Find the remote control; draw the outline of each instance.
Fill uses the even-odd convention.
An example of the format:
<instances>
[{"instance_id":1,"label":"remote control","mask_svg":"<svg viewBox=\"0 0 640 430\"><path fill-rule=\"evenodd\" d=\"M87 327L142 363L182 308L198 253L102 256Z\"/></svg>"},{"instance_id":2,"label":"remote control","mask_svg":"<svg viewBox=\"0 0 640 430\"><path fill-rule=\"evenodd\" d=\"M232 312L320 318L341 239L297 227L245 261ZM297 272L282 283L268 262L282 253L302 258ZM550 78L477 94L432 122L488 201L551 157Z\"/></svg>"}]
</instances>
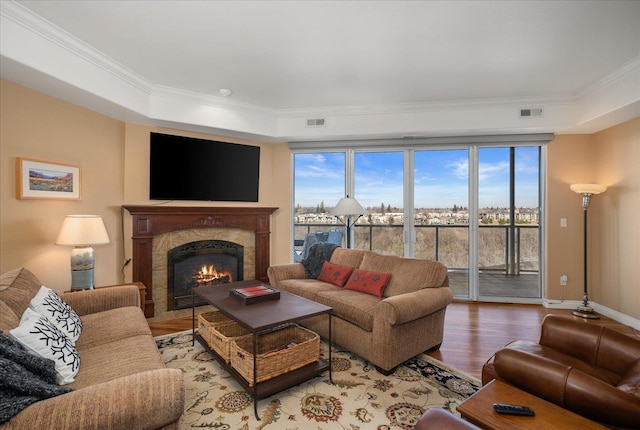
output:
<instances>
[{"instance_id":1,"label":"remote control","mask_svg":"<svg viewBox=\"0 0 640 430\"><path fill-rule=\"evenodd\" d=\"M534 416L535 412L530 408L526 406L519 405L505 404L496 403L492 405L496 412L502 414L516 415L527 416Z\"/></svg>"}]
</instances>

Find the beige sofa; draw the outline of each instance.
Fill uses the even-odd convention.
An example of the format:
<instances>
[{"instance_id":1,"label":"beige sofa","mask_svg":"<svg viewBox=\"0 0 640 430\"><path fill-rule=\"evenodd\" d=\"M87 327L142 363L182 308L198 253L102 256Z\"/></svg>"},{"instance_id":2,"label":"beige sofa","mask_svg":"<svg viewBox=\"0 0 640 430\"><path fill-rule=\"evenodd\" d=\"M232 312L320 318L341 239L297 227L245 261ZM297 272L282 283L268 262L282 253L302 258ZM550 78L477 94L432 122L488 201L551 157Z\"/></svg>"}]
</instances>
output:
<instances>
[{"instance_id":1,"label":"beige sofa","mask_svg":"<svg viewBox=\"0 0 640 430\"><path fill-rule=\"evenodd\" d=\"M332 329L333 342L371 362L382 372L388 374L398 365L424 351L438 349L443 341L443 332L446 307L452 300L452 292L448 285L447 268L440 263L428 260L411 259L392 256L385 256L367 251L338 248L331 254L330 262L337 265L392 274L382 297L342 288L316 279L308 279L302 262L268 267L268 275L271 285L277 288L318 302L333 308ZM304 320L300 322L327 339L328 333L327 315Z\"/></svg>"},{"instance_id":2,"label":"beige sofa","mask_svg":"<svg viewBox=\"0 0 640 430\"><path fill-rule=\"evenodd\" d=\"M31 404L7 422L0 426L1 430L30 428L47 429L178 429L184 408L184 381L180 370L165 368L140 306L139 288L133 284L81 292L60 294L81 318L83 329L75 345L80 357L80 369L73 383L69 385L74 391ZM18 326L21 316L42 285L40 281L27 269L16 269L0 276L0 330L8 334L10 330Z\"/></svg>"}]
</instances>

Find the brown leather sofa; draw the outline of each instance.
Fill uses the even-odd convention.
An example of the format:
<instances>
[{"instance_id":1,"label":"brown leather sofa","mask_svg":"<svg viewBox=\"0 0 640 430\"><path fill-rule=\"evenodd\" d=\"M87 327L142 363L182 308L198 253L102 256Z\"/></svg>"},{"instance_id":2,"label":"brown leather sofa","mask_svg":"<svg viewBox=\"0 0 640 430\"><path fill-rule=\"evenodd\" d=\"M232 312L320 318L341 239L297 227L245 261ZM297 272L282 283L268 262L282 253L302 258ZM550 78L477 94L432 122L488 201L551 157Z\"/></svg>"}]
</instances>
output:
<instances>
[{"instance_id":1,"label":"brown leather sofa","mask_svg":"<svg viewBox=\"0 0 640 430\"><path fill-rule=\"evenodd\" d=\"M606 425L623 428L640 428L640 337L634 338L601 326L572 318L549 315L544 319L539 343L524 341L515 341L499 350L483 367L482 376L483 385L494 379L498 379L583 416Z\"/></svg>"}]
</instances>

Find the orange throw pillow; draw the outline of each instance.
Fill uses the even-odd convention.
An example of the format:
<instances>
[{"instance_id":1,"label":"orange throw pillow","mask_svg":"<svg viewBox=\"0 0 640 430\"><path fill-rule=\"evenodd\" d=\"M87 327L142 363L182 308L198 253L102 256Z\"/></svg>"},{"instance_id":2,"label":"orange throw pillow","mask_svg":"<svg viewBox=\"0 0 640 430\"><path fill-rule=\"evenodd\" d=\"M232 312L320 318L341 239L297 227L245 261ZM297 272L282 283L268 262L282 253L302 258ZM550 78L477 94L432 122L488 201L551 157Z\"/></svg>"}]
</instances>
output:
<instances>
[{"instance_id":1,"label":"orange throw pillow","mask_svg":"<svg viewBox=\"0 0 640 430\"><path fill-rule=\"evenodd\" d=\"M355 269L345 286L345 289L358 291L373 295L378 297L382 297L385 288L390 280L391 274L387 273L368 271L359 269Z\"/></svg>"},{"instance_id":2,"label":"orange throw pillow","mask_svg":"<svg viewBox=\"0 0 640 430\"><path fill-rule=\"evenodd\" d=\"M338 265L325 261L322 267L321 272L317 279L323 281L342 287L343 287L345 283L351 274L354 269L351 267L342 266Z\"/></svg>"}]
</instances>

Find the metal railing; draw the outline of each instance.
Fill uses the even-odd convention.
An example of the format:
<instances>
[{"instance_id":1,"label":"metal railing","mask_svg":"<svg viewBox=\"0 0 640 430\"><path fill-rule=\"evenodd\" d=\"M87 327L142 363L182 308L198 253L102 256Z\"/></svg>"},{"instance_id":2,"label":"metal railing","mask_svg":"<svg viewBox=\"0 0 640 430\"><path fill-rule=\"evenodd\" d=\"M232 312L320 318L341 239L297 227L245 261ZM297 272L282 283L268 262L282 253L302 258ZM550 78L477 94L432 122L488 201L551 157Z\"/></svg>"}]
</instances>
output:
<instances>
[{"instance_id":1,"label":"metal railing","mask_svg":"<svg viewBox=\"0 0 640 430\"><path fill-rule=\"evenodd\" d=\"M539 226L526 224L506 225L489 225L479 224L479 266L482 271L490 271L516 275L522 273L539 273ZM430 259L443 262L450 270L468 270L468 225L415 225L416 233L415 257ZM365 224L356 224L354 228L355 248L402 256L404 252L403 237L403 225ZM301 224L295 223L295 242L301 245L306 234L336 228L336 224Z\"/></svg>"}]
</instances>

